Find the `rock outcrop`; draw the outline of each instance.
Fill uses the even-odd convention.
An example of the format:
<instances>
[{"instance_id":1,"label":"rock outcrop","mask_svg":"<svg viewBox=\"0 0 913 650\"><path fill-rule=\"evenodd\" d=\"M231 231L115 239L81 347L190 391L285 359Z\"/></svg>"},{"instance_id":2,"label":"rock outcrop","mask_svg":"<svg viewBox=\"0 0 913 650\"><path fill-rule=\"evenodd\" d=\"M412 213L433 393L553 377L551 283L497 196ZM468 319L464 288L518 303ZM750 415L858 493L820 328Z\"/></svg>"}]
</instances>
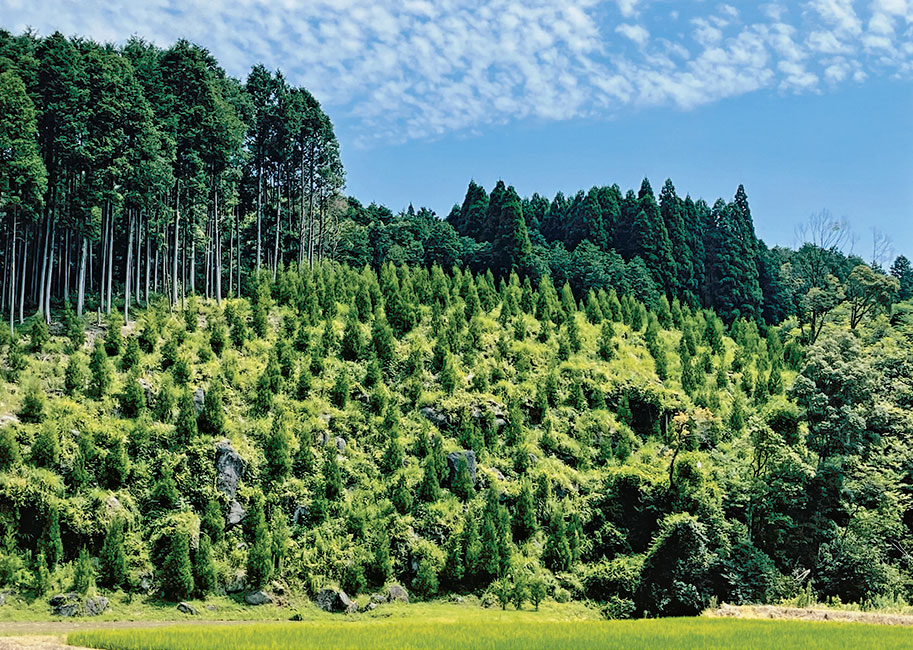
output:
<instances>
[{"instance_id":1,"label":"rock outcrop","mask_svg":"<svg viewBox=\"0 0 913 650\"><path fill-rule=\"evenodd\" d=\"M460 451L448 453L446 457L449 469L448 486L452 488L455 483L461 459L465 461L468 472L473 485L477 485L477 460L474 450L462 450Z\"/></svg>"},{"instance_id":2,"label":"rock outcrop","mask_svg":"<svg viewBox=\"0 0 913 650\"><path fill-rule=\"evenodd\" d=\"M226 523L229 528L242 522L246 515L246 511L236 499L239 483L245 475L247 464L234 449L228 440L223 440L217 443L215 460L216 468L216 483L217 489L228 497L229 504L226 516Z\"/></svg>"},{"instance_id":3,"label":"rock outcrop","mask_svg":"<svg viewBox=\"0 0 913 650\"><path fill-rule=\"evenodd\" d=\"M357 602L352 601L346 593L340 589L332 588L323 588L317 595L315 599L316 603L322 610L333 613L351 613L359 611Z\"/></svg>"}]
</instances>

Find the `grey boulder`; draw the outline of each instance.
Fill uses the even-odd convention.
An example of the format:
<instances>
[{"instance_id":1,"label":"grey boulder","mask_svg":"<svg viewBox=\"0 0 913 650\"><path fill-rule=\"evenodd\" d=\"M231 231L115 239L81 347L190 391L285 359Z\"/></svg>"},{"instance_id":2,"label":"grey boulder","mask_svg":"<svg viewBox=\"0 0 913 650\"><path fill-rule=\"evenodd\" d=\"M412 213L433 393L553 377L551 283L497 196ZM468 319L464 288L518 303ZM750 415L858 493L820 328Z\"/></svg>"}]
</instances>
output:
<instances>
[{"instance_id":1,"label":"grey boulder","mask_svg":"<svg viewBox=\"0 0 913 650\"><path fill-rule=\"evenodd\" d=\"M352 601L346 593L340 589L330 588L323 588L317 595L315 599L316 603L322 610L333 613L349 613L358 611L358 606L357 602Z\"/></svg>"},{"instance_id":2,"label":"grey boulder","mask_svg":"<svg viewBox=\"0 0 913 650\"><path fill-rule=\"evenodd\" d=\"M397 584L393 584L388 587L387 594L390 602L398 602L409 603L409 596L407 591L401 586Z\"/></svg>"},{"instance_id":3,"label":"grey boulder","mask_svg":"<svg viewBox=\"0 0 913 650\"><path fill-rule=\"evenodd\" d=\"M247 604L256 606L266 604L270 604L274 602L273 597L264 591L259 590L248 593L245 597L245 601Z\"/></svg>"},{"instance_id":4,"label":"grey boulder","mask_svg":"<svg viewBox=\"0 0 913 650\"><path fill-rule=\"evenodd\" d=\"M183 613L190 615L198 615L198 610L192 605L186 602L181 601L176 607L177 610Z\"/></svg>"}]
</instances>

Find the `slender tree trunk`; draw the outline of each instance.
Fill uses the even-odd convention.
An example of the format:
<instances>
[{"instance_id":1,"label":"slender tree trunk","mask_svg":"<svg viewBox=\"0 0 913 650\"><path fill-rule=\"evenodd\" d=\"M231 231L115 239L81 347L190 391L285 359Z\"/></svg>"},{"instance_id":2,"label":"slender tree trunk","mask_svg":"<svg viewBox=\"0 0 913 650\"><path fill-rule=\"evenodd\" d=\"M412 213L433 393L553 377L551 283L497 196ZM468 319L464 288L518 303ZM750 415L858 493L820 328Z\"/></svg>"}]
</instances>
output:
<instances>
[{"instance_id":1,"label":"slender tree trunk","mask_svg":"<svg viewBox=\"0 0 913 650\"><path fill-rule=\"evenodd\" d=\"M19 303L19 317L18 319L20 324L24 324L24 307L26 288L26 272L27 266L25 262L28 258L28 230L24 229L24 235L22 243L22 263L20 264L21 272L20 284Z\"/></svg>"},{"instance_id":2,"label":"slender tree trunk","mask_svg":"<svg viewBox=\"0 0 913 650\"><path fill-rule=\"evenodd\" d=\"M56 248L55 244L56 236L56 221L51 225L51 232L50 243L48 253L48 261L47 284L43 292L45 302L42 306L42 309L46 323L50 324L51 318L51 311L50 307L52 288L52 281L54 269L55 255Z\"/></svg>"},{"instance_id":3,"label":"slender tree trunk","mask_svg":"<svg viewBox=\"0 0 913 650\"><path fill-rule=\"evenodd\" d=\"M218 190L216 190L214 201L214 220L213 224L214 234L214 245L215 263L214 268L215 292L217 304L221 307L222 299L222 251L219 215L218 206Z\"/></svg>"},{"instance_id":4,"label":"slender tree trunk","mask_svg":"<svg viewBox=\"0 0 913 650\"><path fill-rule=\"evenodd\" d=\"M281 187L276 187L276 199L277 203L276 210L275 237L274 243L273 266L273 282L276 282L279 260L279 246L281 223ZM277 176L277 183L278 181L278 174Z\"/></svg>"},{"instance_id":5,"label":"slender tree trunk","mask_svg":"<svg viewBox=\"0 0 913 650\"><path fill-rule=\"evenodd\" d=\"M15 336L14 321L16 286L16 258L15 254L17 230L17 216L14 210L13 214L12 239L10 262L10 299L9 303L10 315L10 329L11 337Z\"/></svg>"},{"instance_id":6,"label":"slender tree trunk","mask_svg":"<svg viewBox=\"0 0 913 650\"><path fill-rule=\"evenodd\" d=\"M44 221L44 235L43 240L44 244L41 259L41 272L38 299L38 311L41 311L44 305L45 299L46 282L48 271L48 250L51 237L51 210L49 206Z\"/></svg>"},{"instance_id":7,"label":"slender tree trunk","mask_svg":"<svg viewBox=\"0 0 913 650\"><path fill-rule=\"evenodd\" d=\"M107 276L107 305L106 314L110 316L112 310L113 296L113 260L114 238L114 232L113 228L114 216L113 207L109 205L108 247Z\"/></svg>"},{"instance_id":8,"label":"slender tree trunk","mask_svg":"<svg viewBox=\"0 0 913 650\"><path fill-rule=\"evenodd\" d=\"M174 243L172 275L172 305L177 302L178 292L178 256L179 236L180 218L179 199L178 201L177 191L175 200L176 210L174 230Z\"/></svg>"},{"instance_id":9,"label":"slender tree trunk","mask_svg":"<svg viewBox=\"0 0 913 650\"><path fill-rule=\"evenodd\" d=\"M258 273L261 267L261 260L262 216L262 163L258 158L258 173L257 208L257 257L256 266Z\"/></svg>"},{"instance_id":10,"label":"slender tree trunk","mask_svg":"<svg viewBox=\"0 0 913 650\"><path fill-rule=\"evenodd\" d=\"M144 305L148 307L150 287L150 272L151 250L151 239L148 230L148 216L147 221L145 237L145 274L144 283L145 287L144 296Z\"/></svg>"},{"instance_id":11,"label":"slender tree trunk","mask_svg":"<svg viewBox=\"0 0 913 650\"><path fill-rule=\"evenodd\" d=\"M84 235L82 238L78 279L77 313L80 317L83 315L85 299L85 290L86 272L88 249L88 239Z\"/></svg>"},{"instance_id":12,"label":"slender tree trunk","mask_svg":"<svg viewBox=\"0 0 913 650\"><path fill-rule=\"evenodd\" d=\"M241 215L237 205L235 207L235 245L238 249L235 253L235 264L237 264L235 283L235 295L237 298L241 298Z\"/></svg>"},{"instance_id":13,"label":"slender tree trunk","mask_svg":"<svg viewBox=\"0 0 913 650\"><path fill-rule=\"evenodd\" d=\"M314 160L315 148L313 144L311 146L311 154L309 162L308 199L308 264L313 267L314 260Z\"/></svg>"},{"instance_id":14,"label":"slender tree trunk","mask_svg":"<svg viewBox=\"0 0 913 650\"><path fill-rule=\"evenodd\" d=\"M129 325L129 312L131 297L131 283L133 279L132 274L133 255L134 215L128 214L127 258L125 264L124 314L124 325Z\"/></svg>"}]
</instances>

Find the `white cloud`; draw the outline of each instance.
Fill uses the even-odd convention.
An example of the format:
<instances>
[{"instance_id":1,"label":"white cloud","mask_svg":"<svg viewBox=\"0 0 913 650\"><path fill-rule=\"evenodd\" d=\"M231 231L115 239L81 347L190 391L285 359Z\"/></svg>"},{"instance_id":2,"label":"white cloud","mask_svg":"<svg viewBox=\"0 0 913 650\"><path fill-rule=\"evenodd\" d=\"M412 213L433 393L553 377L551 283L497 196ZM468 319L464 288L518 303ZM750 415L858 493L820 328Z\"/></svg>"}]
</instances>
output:
<instances>
[{"instance_id":1,"label":"white cloud","mask_svg":"<svg viewBox=\"0 0 913 650\"><path fill-rule=\"evenodd\" d=\"M649 39L649 33L642 25L622 23L616 27L615 31L641 46L645 45Z\"/></svg>"},{"instance_id":2,"label":"white cloud","mask_svg":"<svg viewBox=\"0 0 913 650\"><path fill-rule=\"evenodd\" d=\"M525 119L554 120L611 115L636 107L666 105L685 109L762 89L802 93L878 77L913 76L913 0L777 0L765 4L704 2L674 4L637 0L241 0L112 2L107 1L0 0L0 26L18 32L31 25L44 34L59 29L101 40L122 42L134 32L165 46L182 36L208 47L230 74L241 77L257 62L283 70L292 83L308 86L334 118L366 142L427 138Z\"/></svg>"}]
</instances>

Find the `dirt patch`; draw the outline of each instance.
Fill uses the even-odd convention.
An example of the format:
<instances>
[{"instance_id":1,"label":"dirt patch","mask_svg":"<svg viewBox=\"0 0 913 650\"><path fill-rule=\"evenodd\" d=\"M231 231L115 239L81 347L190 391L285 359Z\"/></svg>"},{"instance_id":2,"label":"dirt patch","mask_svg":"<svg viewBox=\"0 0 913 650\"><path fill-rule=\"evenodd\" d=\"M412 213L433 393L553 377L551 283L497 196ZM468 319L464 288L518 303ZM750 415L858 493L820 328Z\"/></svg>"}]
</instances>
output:
<instances>
[{"instance_id":1,"label":"dirt patch","mask_svg":"<svg viewBox=\"0 0 913 650\"><path fill-rule=\"evenodd\" d=\"M771 619L854 622L885 625L904 625L913 626L913 615L894 614L874 612L852 611L831 609L801 608L762 605L754 606L735 606L723 604L718 609L707 611L704 615L710 617L733 618Z\"/></svg>"},{"instance_id":2,"label":"dirt patch","mask_svg":"<svg viewBox=\"0 0 913 650\"><path fill-rule=\"evenodd\" d=\"M0 650L79 650L81 649L66 644L62 637L48 636L16 636L12 637L0 637Z\"/></svg>"}]
</instances>

